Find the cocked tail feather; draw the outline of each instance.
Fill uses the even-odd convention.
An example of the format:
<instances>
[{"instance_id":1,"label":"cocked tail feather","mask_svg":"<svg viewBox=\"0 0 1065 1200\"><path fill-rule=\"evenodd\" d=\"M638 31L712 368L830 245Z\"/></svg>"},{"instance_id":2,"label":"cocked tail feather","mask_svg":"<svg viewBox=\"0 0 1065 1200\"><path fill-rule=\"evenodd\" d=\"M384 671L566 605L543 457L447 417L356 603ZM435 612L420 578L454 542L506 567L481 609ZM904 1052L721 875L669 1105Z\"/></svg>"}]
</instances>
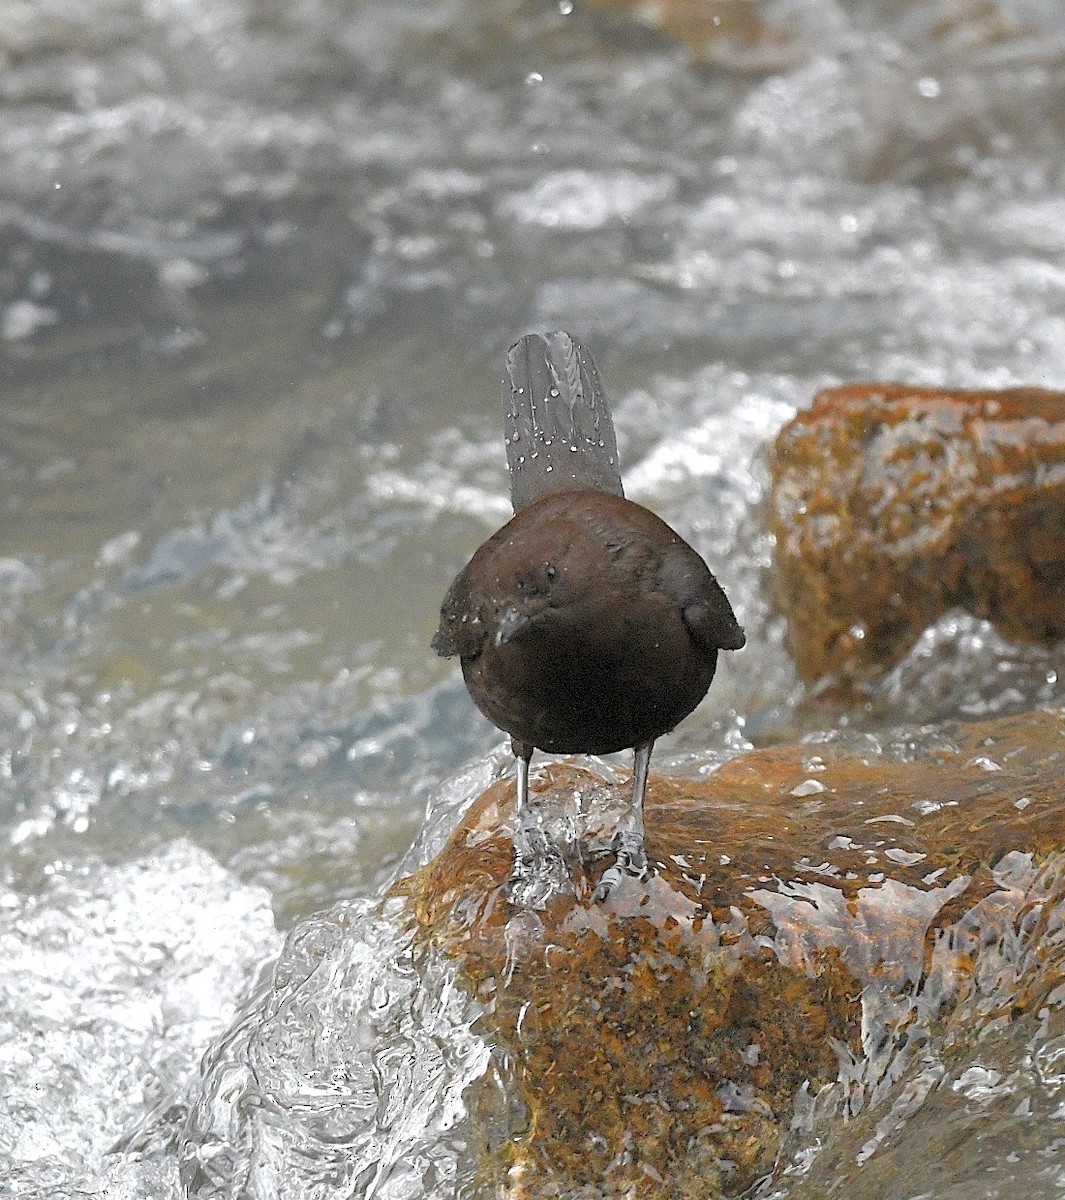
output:
<instances>
[{"instance_id":1,"label":"cocked tail feather","mask_svg":"<svg viewBox=\"0 0 1065 1200\"><path fill-rule=\"evenodd\" d=\"M580 488L624 495L614 430L598 370L590 354L569 333L558 332L526 334L509 349L502 387L504 430L514 512L548 494Z\"/></svg>"}]
</instances>

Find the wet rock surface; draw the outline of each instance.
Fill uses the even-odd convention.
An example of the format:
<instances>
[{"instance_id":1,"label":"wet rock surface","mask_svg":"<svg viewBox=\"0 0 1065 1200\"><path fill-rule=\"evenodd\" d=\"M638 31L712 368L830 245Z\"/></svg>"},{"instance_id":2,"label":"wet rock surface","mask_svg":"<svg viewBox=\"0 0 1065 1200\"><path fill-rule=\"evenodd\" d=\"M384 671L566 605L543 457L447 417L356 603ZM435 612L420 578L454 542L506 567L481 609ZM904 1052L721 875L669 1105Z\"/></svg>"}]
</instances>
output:
<instances>
[{"instance_id":1,"label":"wet rock surface","mask_svg":"<svg viewBox=\"0 0 1065 1200\"><path fill-rule=\"evenodd\" d=\"M459 962L458 981L484 1005L483 1029L512 1065L527 1120L483 1155L482 1177L507 1183L511 1195L732 1196L771 1172L809 1171L810 1146L786 1167L815 1107L832 1106L840 1138L861 1136L854 1153L860 1163L894 1138L935 1089L958 1079L970 1086L974 1044L1035 1035L1045 1046L1065 995L1062 861L1065 712L1043 710L1021 717L942 728L941 737L885 743L855 735L750 752L695 783L653 777L646 807L652 873L645 880L623 879L603 900L594 894L611 859L609 834L625 789L578 765L552 765L533 789L567 881L541 910L511 904L513 783L497 782L480 797L440 854L403 884L428 945Z\"/></svg>"},{"instance_id":2,"label":"wet rock surface","mask_svg":"<svg viewBox=\"0 0 1065 1200\"><path fill-rule=\"evenodd\" d=\"M1011 641L1052 645L1065 637L1065 393L1030 388L995 391L956 391L891 384L861 384L824 390L778 434L773 450L768 520L776 539L776 600L788 619L791 645L801 677L859 685L897 663L929 624L954 607L991 621Z\"/></svg>"}]
</instances>

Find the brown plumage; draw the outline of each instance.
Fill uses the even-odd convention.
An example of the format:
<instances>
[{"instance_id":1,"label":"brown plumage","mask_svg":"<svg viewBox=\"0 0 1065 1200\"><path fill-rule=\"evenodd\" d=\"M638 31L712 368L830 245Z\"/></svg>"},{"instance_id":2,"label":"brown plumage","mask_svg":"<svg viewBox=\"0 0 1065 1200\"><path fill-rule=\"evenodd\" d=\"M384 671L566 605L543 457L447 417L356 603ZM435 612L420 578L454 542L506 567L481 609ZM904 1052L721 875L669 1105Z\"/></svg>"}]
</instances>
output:
<instances>
[{"instance_id":1,"label":"brown plumage","mask_svg":"<svg viewBox=\"0 0 1065 1200\"><path fill-rule=\"evenodd\" d=\"M632 747L636 752L635 800L640 823L651 745L699 705L713 678L719 649L740 649L746 641L724 592L698 553L655 514L623 497L612 424L595 364L584 349L566 333L524 336L509 352L503 390L505 426L515 517L480 547L447 591L433 648L442 656L459 656L467 688L480 711L510 736L519 764L519 807L528 803L528 763L534 749L560 753L608 753Z\"/></svg>"}]
</instances>

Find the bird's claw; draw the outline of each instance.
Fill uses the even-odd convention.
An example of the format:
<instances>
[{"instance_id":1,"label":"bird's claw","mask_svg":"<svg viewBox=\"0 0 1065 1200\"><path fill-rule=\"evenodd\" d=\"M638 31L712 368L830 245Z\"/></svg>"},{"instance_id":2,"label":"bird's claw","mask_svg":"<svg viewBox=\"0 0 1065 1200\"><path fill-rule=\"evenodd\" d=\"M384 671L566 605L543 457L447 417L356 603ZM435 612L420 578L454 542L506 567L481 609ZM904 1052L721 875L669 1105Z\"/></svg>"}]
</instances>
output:
<instances>
[{"instance_id":1,"label":"bird's claw","mask_svg":"<svg viewBox=\"0 0 1065 1200\"><path fill-rule=\"evenodd\" d=\"M573 892L573 884L563 856L558 847L543 829L523 821L514 838L515 858L513 870L504 887L505 898L515 906L538 910L545 908L553 896Z\"/></svg>"},{"instance_id":2,"label":"bird's claw","mask_svg":"<svg viewBox=\"0 0 1065 1200\"><path fill-rule=\"evenodd\" d=\"M594 893L594 899L598 902L602 902L625 880L642 881L649 876L649 865L642 833L631 831L622 831L615 835L614 841L615 861L602 875Z\"/></svg>"}]
</instances>

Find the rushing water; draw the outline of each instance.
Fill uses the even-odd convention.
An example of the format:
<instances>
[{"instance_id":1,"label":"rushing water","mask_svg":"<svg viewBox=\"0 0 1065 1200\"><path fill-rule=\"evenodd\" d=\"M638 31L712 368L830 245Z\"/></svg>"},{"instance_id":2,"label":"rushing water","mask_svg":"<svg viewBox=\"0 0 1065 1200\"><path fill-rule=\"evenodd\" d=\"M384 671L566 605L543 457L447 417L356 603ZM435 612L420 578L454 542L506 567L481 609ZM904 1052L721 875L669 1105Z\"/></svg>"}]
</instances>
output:
<instances>
[{"instance_id":1,"label":"rushing water","mask_svg":"<svg viewBox=\"0 0 1065 1200\"><path fill-rule=\"evenodd\" d=\"M402 921L385 924L371 904L420 827L427 796L472 759L471 791L499 737L476 715L452 669L427 651L440 597L459 563L508 512L496 382L507 343L526 328L567 327L593 349L613 401L628 493L673 522L715 567L748 631L749 649L723 663L709 699L672 739L673 752L717 751L818 726L824 715L803 706L762 581L771 548L758 521L766 440L822 384L864 378L970 385L1065 384L1065 15L1056 0L767 0L739 30L704 28L699 54L600 5L476 0L0 0L0 930L0 1173L21 1196L178 1194L178 1153L161 1153L205 1051L290 926L289 963L314 944L352 991L394 970L379 1039L413 1037ZM949 613L885 682L863 719L873 727L1024 707L1060 694L1055 656L1008 645L981 622ZM446 997L416 1025L448 1062L433 1101L439 1134L387 1195L446 1194L460 1168L445 1131L457 1081L489 1061L439 971L428 971ZM239 1148L201 1115L197 1187ZM325 1191L261 1175L257 1195L346 1195L321 1163L307 1168ZM322 968L321 1032L345 1018ZM218 1050L204 1068L203 1096L218 1095ZM279 1073L285 1054L258 1046Z\"/></svg>"}]
</instances>

